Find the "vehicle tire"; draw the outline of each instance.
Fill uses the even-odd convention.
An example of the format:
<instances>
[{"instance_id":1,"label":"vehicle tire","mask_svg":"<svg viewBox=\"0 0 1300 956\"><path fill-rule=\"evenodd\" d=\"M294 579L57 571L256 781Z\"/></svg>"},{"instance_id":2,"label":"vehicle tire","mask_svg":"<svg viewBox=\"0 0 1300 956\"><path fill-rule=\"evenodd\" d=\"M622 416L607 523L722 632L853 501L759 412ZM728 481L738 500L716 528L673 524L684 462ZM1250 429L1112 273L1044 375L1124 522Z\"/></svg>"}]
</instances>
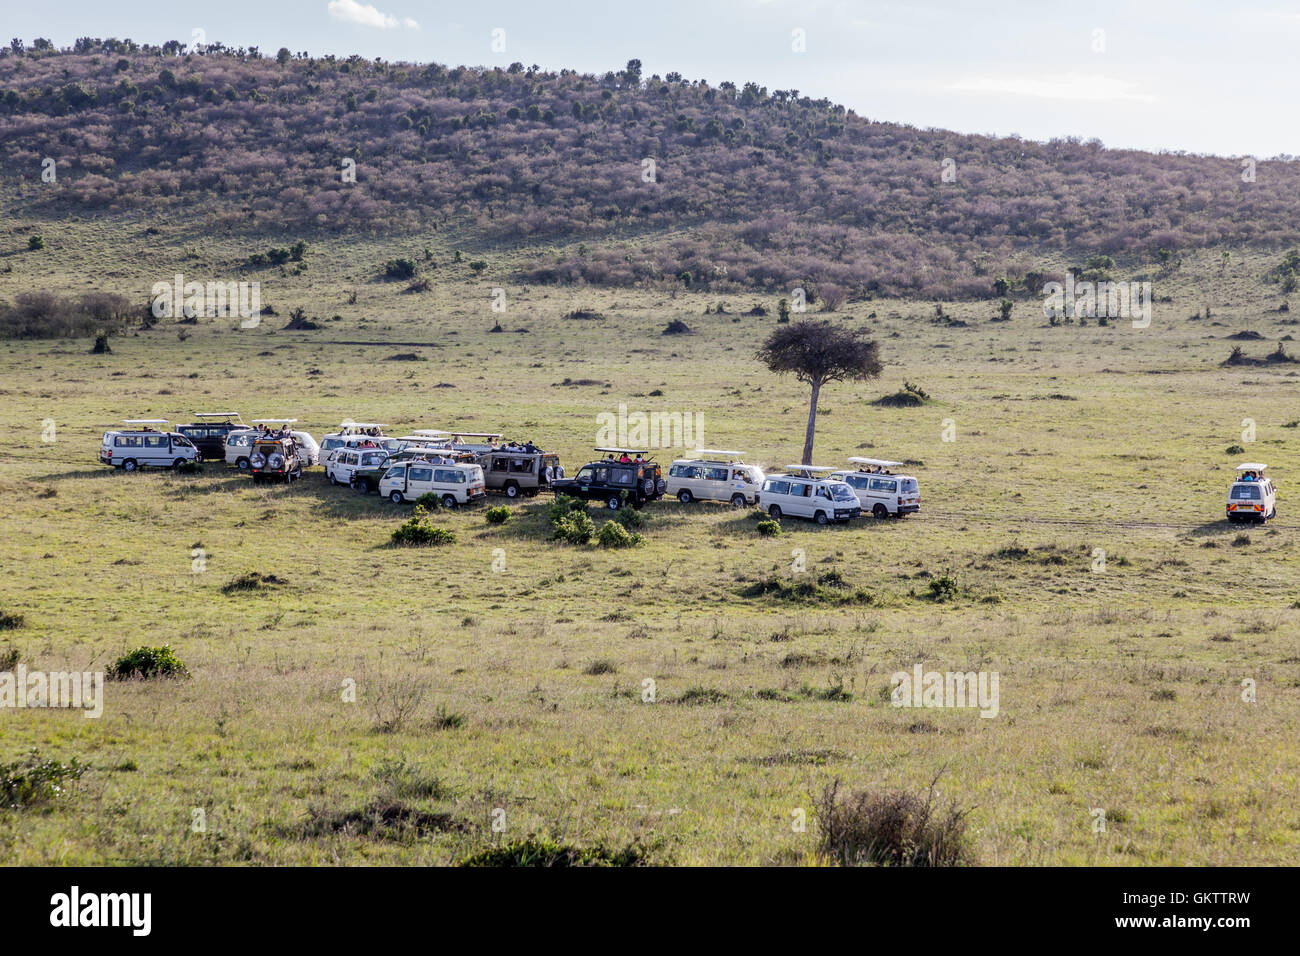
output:
<instances>
[{"instance_id":1,"label":"vehicle tire","mask_svg":"<svg viewBox=\"0 0 1300 956\"><path fill-rule=\"evenodd\" d=\"M327 472L326 476L329 484L332 486L339 484L332 473Z\"/></svg>"},{"instance_id":2,"label":"vehicle tire","mask_svg":"<svg viewBox=\"0 0 1300 956\"><path fill-rule=\"evenodd\" d=\"M519 485L514 481L512 480L505 483L503 490L507 497L512 499L518 497L520 492Z\"/></svg>"},{"instance_id":3,"label":"vehicle tire","mask_svg":"<svg viewBox=\"0 0 1300 956\"><path fill-rule=\"evenodd\" d=\"M239 457L236 462L236 467L241 471L248 471L251 466L248 457Z\"/></svg>"},{"instance_id":4,"label":"vehicle tire","mask_svg":"<svg viewBox=\"0 0 1300 956\"><path fill-rule=\"evenodd\" d=\"M826 513L821 510L815 511L814 520L817 525L825 526L829 523L829 519Z\"/></svg>"},{"instance_id":5,"label":"vehicle tire","mask_svg":"<svg viewBox=\"0 0 1300 956\"><path fill-rule=\"evenodd\" d=\"M655 488L657 494L661 496L666 492L667 485L665 480L661 478L657 480Z\"/></svg>"},{"instance_id":6,"label":"vehicle tire","mask_svg":"<svg viewBox=\"0 0 1300 956\"><path fill-rule=\"evenodd\" d=\"M768 514L771 519L779 522L782 518L782 512L779 506L775 505L771 505L768 509Z\"/></svg>"},{"instance_id":7,"label":"vehicle tire","mask_svg":"<svg viewBox=\"0 0 1300 956\"><path fill-rule=\"evenodd\" d=\"M607 501L607 507L611 510L616 511L620 509L622 505L621 497L617 496L611 496Z\"/></svg>"},{"instance_id":8,"label":"vehicle tire","mask_svg":"<svg viewBox=\"0 0 1300 956\"><path fill-rule=\"evenodd\" d=\"M389 496L390 501L395 504L402 504L404 501L404 497L402 492L398 490L394 490Z\"/></svg>"},{"instance_id":9,"label":"vehicle tire","mask_svg":"<svg viewBox=\"0 0 1300 956\"><path fill-rule=\"evenodd\" d=\"M879 502L874 505L872 510L873 516L877 519L882 519L888 517L889 512L885 505Z\"/></svg>"},{"instance_id":10,"label":"vehicle tire","mask_svg":"<svg viewBox=\"0 0 1300 956\"><path fill-rule=\"evenodd\" d=\"M688 489L683 489L678 493L677 497L680 502L684 504L690 504L693 499L692 493Z\"/></svg>"},{"instance_id":11,"label":"vehicle tire","mask_svg":"<svg viewBox=\"0 0 1300 956\"><path fill-rule=\"evenodd\" d=\"M179 458L174 460L172 467L173 470L177 470L185 463L185 459Z\"/></svg>"},{"instance_id":12,"label":"vehicle tire","mask_svg":"<svg viewBox=\"0 0 1300 956\"><path fill-rule=\"evenodd\" d=\"M444 508L455 508L457 504L456 498L451 494L445 494L441 499L441 503Z\"/></svg>"},{"instance_id":13,"label":"vehicle tire","mask_svg":"<svg viewBox=\"0 0 1300 956\"><path fill-rule=\"evenodd\" d=\"M351 485L353 492L360 495L367 495L369 491L368 483L364 482L354 482Z\"/></svg>"},{"instance_id":14,"label":"vehicle tire","mask_svg":"<svg viewBox=\"0 0 1300 956\"><path fill-rule=\"evenodd\" d=\"M135 472L138 468L138 463L133 459L127 459L122 462L122 467L125 472Z\"/></svg>"},{"instance_id":15,"label":"vehicle tire","mask_svg":"<svg viewBox=\"0 0 1300 956\"><path fill-rule=\"evenodd\" d=\"M647 497L651 496L655 493L656 487L655 482L653 478L648 478L644 480L642 485L644 493Z\"/></svg>"},{"instance_id":16,"label":"vehicle tire","mask_svg":"<svg viewBox=\"0 0 1300 956\"><path fill-rule=\"evenodd\" d=\"M732 497L731 502L733 508L738 509L744 508L746 505L746 501L744 495L737 494Z\"/></svg>"}]
</instances>

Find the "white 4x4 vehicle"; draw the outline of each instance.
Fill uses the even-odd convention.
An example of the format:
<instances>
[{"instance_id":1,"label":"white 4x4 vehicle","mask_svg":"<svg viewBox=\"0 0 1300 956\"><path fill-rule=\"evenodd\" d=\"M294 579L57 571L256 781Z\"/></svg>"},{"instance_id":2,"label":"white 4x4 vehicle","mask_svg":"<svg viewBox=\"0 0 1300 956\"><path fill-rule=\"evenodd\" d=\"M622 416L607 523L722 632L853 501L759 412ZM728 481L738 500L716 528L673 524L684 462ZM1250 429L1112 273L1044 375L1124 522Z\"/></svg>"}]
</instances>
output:
<instances>
[{"instance_id":1,"label":"white 4x4 vehicle","mask_svg":"<svg viewBox=\"0 0 1300 956\"><path fill-rule=\"evenodd\" d=\"M786 473L767 476L761 490L758 503L777 521L787 515L811 519L821 526L834 521L848 521L861 515L861 506L852 488L843 481L817 477L817 472L833 472L833 468L816 466L786 465Z\"/></svg>"},{"instance_id":2,"label":"white 4x4 vehicle","mask_svg":"<svg viewBox=\"0 0 1300 956\"><path fill-rule=\"evenodd\" d=\"M696 458L675 460L669 469L666 481L666 494L676 496L683 504L696 500L710 500L729 501L733 507L740 508L755 503L765 476L757 466L744 464L742 452L701 449L696 451Z\"/></svg>"},{"instance_id":3,"label":"white 4x4 vehicle","mask_svg":"<svg viewBox=\"0 0 1300 956\"><path fill-rule=\"evenodd\" d=\"M485 498L486 494L484 476L481 466L474 464L439 464L417 460L397 462L386 470L379 482L378 493L397 504L418 499L421 495L432 492L445 508Z\"/></svg>"},{"instance_id":4,"label":"white 4x4 vehicle","mask_svg":"<svg viewBox=\"0 0 1300 956\"><path fill-rule=\"evenodd\" d=\"M332 485L350 485L355 471L359 468L378 468L390 457L388 452L382 449L373 449L340 447L328 453L324 464L327 480Z\"/></svg>"},{"instance_id":5,"label":"white 4x4 vehicle","mask_svg":"<svg viewBox=\"0 0 1300 956\"><path fill-rule=\"evenodd\" d=\"M1263 523L1276 516L1276 489L1271 480L1265 475L1266 465L1261 463L1244 463L1236 467L1237 476L1230 490L1226 507L1226 515L1230 522L1252 521Z\"/></svg>"},{"instance_id":6,"label":"white 4x4 vehicle","mask_svg":"<svg viewBox=\"0 0 1300 956\"><path fill-rule=\"evenodd\" d=\"M901 517L919 510L919 486L917 480L909 475L894 474L888 469L902 467L901 462L858 457L850 457L848 461L858 467L853 471L838 471L831 474L829 478L844 481L853 488L865 512L870 512L877 518L884 518L888 516Z\"/></svg>"},{"instance_id":7,"label":"white 4x4 vehicle","mask_svg":"<svg viewBox=\"0 0 1300 956\"><path fill-rule=\"evenodd\" d=\"M341 424L338 431L323 436L319 445L319 455L322 462L329 451L342 447L359 448L363 447L383 449L391 453L401 449L403 442L399 439L389 437L383 434L383 429L390 426L376 423L359 423L347 421Z\"/></svg>"},{"instance_id":8,"label":"white 4x4 vehicle","mask_svg":"<svg viewBox=\"0 0 1300 956\"><path fill-rule=\"evenodd\" d=\"M199 451L192 441L180 433L163 431L152 426L166 426L168 420L124 420L124 424L140 427L106 432L103 436L99 458L102 463L122 468L124 472L133 472L142 467L177 467L184 463L199 460Z\"/></svg>"}]
</instances>

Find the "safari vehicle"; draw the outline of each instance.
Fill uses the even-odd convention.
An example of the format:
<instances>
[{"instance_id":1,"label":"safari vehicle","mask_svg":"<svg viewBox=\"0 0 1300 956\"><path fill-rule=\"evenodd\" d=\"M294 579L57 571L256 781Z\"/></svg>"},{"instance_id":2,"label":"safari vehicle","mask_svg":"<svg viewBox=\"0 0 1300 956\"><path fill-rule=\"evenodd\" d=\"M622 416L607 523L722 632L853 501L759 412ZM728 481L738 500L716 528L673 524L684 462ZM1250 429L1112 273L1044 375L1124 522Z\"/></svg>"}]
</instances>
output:
<instances>
[{"instance_id":1,"label":"safari vehicle","mask_svg":"<svg viewBox=\"0 0 1300 956\"><path fill-rule=\"evenodd\" d=\"M478 454L494 449L502 435L497 433L452 432L436 429L415 429L412 433L415 439L434 445L453 448L459 451L470 451Z\"/></svg>"},{"instance_id":2,"label":"safari vehicle","mask_svg":"<svg viewBox=\"0 0 1300 956\"><path fill-rule=\"evenodd\" d=\"M729 501L733 507L740 508L754 504L765 476L759 467L743 463L743 452L706 449L695 451L696 458L675 460L669 469L666 485L666 493L684 503L700 500Z\"/></svg>"},{"instance_id":3,"label":"safari vehicle","mask_svg":"<svg viewBox=\"0 0 1300 956\"><path fill-rule=\"evenodd\" d=\"M855 470L834 472L827 478L846 482L854 491L865 513L870 511L876 518L901 517L919 510L919 484L913 476L893 473L890 469L904 467L902 462L859 457L852 457L847 460L856 466Z\"/></svg>"},{"instance_id":4,"label":"safari vehicle","mask_svg":"<svg viewBox=\"0 0 1300 956\"><path fill-rule=\"evenodd\" d=\"M779 522L786 515L810 519L822 526L834 521L848 521L862 514L861 504L853 489L846 482L829 477L818 477L818 473L830 473L836 469L821 466L787 465L783 474L770 475L765 478L759 498L759 504L766 509L770 517Z\"/></svg>"},{"instance_id":5,"label":"safari vehicle","mask_svg":"<svg viewBox=\"0 0 1300 956\"><path fill-rule=\"evenodd\" d=\"M551 488L546 476L548 466L553 477L559 465L558 455L540 450L530 451L510 446L501 446L477 454L477 460L484 470L487 489L499 492L512 499L522 494L534 497L540 490Z\"/></svg>"},{"instance_id":6,"label":"safari vehicle","mask_svg":"<svg viewBox=\"0 0 1300 956\"><path fill-rule=\"evenodd\" d=\"M169 420L153 419L124 420L124 424L136 427L104 432L99 458L101 462L121 469L126 472L133 472L143 467L167 467L176 468L186 463L200 460L199 450L189 438L177 432L168 432L153 426L166 426Z\"/></svg>"},{"instance_id":7,"label":"safari vehicle","mask_svg":"<svg viewBox=\"0 0 1300 956\"><path fill-rule=\"evenodd\" d=\"M373 469L380 472L391 456L387 451L380 449L373 449L341 447L327 453L324 465L326 477L330 485L351 485L355 474L361 468Z\"/></svg>"},{"instance_id":8,"label":"safari vehicle","mask_svg":"<svg viewBox=\"0 0 1300 956\"><path fill-rule=\"evenodd\" d=\"M659 464L645 458L646 450L599 447L595 451L608 454L606 458L596 460L582 466L573 478L558 479L552 482L552 489L558 494L566 494L580 498L603 501L611 510L618 510L626 502L639 509L647 502L661 498L667 488Z\"/></svg>"},{"instance_id":9,"label":"safari vehicle","mask_svg":"<svg viewBox=\"0 0 1300 956\"><path fill-rule=\"evenodd\" d=\"M1225 514L1229 521L1235 523L1246 521L1262 523L1276 516L1276 489L1271 480L1265 474L1267 464L1249 462L1236 466L1236 477L1229 491Z\"/></svg>"},{"instance_id":10,"label":"safari vehicle","mask_svg":"<svg viewBox=\"0 0 1300 956\"><path fill-rule=\"evenodd\" d=\"M303 458L305 467L319 464L321 451L319 445L313 437L307 432L290 428L290 434L298 445L299 454ZM286 419L268 418L266 419L256 419L251 423L255 426L264 425L275 432L275 426L291 426L297 423L297 419Z\"/></svg>"},{"instance_id":11,"label":"safari vehicle","mask_svg":"<svg viewBox=\"0 0 1300 956\"><path fill-rule=\"evenodd\" d=\"M178 427L178 432L191 440L198 450L203 461L218 461L225 457L225 443L228 435L248 428L237 412L194 413L194 418L204 420Z\"/></svg>"},{"instance_id":12,"label":"safari vehicle","mask_svg":"<svg viewBox=\"0 0 1300 956\"><path fill-rule=\"evenodd\" d=\"M445 446L435 446L419 443L411 443L376 464L358 464L352 469L351 486L358 494L370 494L379 490L379 482L390 466L405 462L422 461L438 464L453 463L476 464L474 453L458 451ZM384 453L362 450L365 456Z\"/></svg>"},{"instance_id":13,"label":"safari vehicle","mask_svg":"<svg viewBox=\"0 0 1300 956\"><path fill-rule=\"evenodd\" d=\"M476 464L465 463L441 464L415 459L390 465L379 481L378 492L396 504L417 499L426 493L433 493L445 508L486 498L486 493L482 468Z\"/></svg>"},{"instance_id":14,"label":"safari vehicle","mask_svg":"<svg viewBox=\"0 0 1300 956\"><path fill-rule=\"evenodd\" d=\"M397 439L383 435L383 429L391 426L377 423L359 423L345 420L339 427L339 431L323 436L319 444L321 456L339 447L378 447L393 453L400 450L401 442Z\"/></svg>"},{"instance_id":15,"label":"safari vehicle","mask_svg":"<svg viewBox=\"0 0 1300 956\"><path fill-rule=\"evenodd\" d=\"M248 471L250 467L249 459L252 446L259 437L259 432L255 427L228 433L225 442L225 460L227 464L236 466L242 471ZM305 466L319 464L320 448L309 433L302 431L291 431L291 435L297 444ZM260 425L274 422L279 424L290 423L295 420L256 420Z\"/></svg>"},{"instance_id":16,"label":"safari vehicle","mask_svg":"<svg viewBox=\"0 0 1300 956\"><path fill-rule=\"evenodd\" d=\"M302 477L304 462L299 452L296 442L291 438L257 437L252 443L249 457L250 469L254 482L283 480L289 482Z\"/></svg>"}]
</instances>

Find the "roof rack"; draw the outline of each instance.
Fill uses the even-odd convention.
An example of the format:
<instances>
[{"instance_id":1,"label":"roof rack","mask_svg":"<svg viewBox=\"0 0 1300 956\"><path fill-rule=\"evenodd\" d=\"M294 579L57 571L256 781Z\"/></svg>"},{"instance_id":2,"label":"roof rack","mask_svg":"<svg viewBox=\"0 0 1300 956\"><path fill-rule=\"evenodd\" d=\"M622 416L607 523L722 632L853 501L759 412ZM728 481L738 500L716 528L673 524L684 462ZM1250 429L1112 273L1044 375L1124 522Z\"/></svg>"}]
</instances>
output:
<instances>
[{"instance_id":1,"label":"roof rack","mask_svg":"<svg viewBox=\"0 0 1300 956\"><path fill-rule=\"evenodd\" d=\"M170 420L162 419L124 419L122 423L133 425L145 425L168 424Z\"/></svg>"},{"instance_id":2,"label":"roof rack","mask_svg":"<svg viewBox=\"0 0 1300 956\"><path fill-rule=\"evenodd\" d=\"M880 467L901 467L905 464L904 462L861 457L850 457L846 460L854 464L875 466Z\"/></svg>"},{"instance_id":3,"label":"roof rack","mask_svg":"<svg viewBox=\"0 0 1300 956\"><path fill-rule=\"evenodd\" d=\"M649 454L648 450L644 449L609 447L596 447L594 450L598 452L613 453L619 453L631 455L640 455L645 456Z\"/></svg>"},{"instance_id":4,"label":"roof rack","mask_svg":"<svg viewBox=\"0 0 1300 956\"><path fill-rule=\"evenodd\" d=\"M699 459L704 459L708 456L717 456L724 460L733 461L738 461L744 457L744 452L712 449L697 449L693 452Z\"/></svg>"},{"instance_id":5,"label":"roof rack","mask_svg":"<svg viewBox=\"0 0 1300 956\"><path fill-rule=\"evenodd\" d=\"M452 435L453 437L470 438L478 438L497 439L502 437L502 433L487 433L465 432L454 432L452 433L443 433Z\"/></svg>"},{"instance_id":6,"label":"roof rack","mask_svg":"<svg viewBox=\"0 0 1300 956\"><path fill-rule=\"evenodd\" d=\"M292 424L298 421L296 418L289 419L285 418L260 418L252 420L252 424Z\"/></svg>"},{"instance_id":7,"label":"roof rack","mask_svg":"<svg viewBox=\"0 0 1300 956\"><path fill-rule=\"evenodd\" d=\"M234 419L238 419L242 421L242 418L238 412L216 412L194 413L194 418L211 418Z\"/></svg>"},{"instance_id":8,"label":"roof rack","mask_svg":"<svg viewBox=\"0 0 1300 956\"><path fill-rule=\"evenodd\" d=\"M788 472L806 471L809 472L830 472L839 470L832 466L817 466L797 464L783 466L783 469Z\"/></svg>"},{"instance_id":9,"label":"roof rack","mask_svg":"<svg viewBox=\"0 0 1300 956\"><path fill-rule=\"evenodd\" d=\"M451 432L435 429L417 429L412 431L411 435L421 437L439 437L452 435Z\"/></svg>"},{"instance_id":10,"label":"roof rack","mask_svg":"<svg viewBox=\"0 0 1300 956\"><path fill-rule=\"evenodd\" d=\"M1262 463L1251 463L1249 462L1238 465L1235 470L1238 472L1249 471L1263 472L1268 466Z\"/></svg>"},{"instance_id":11,"label":"roof rack","mask_svg":"<svg viewBox=\"0 0 1300 956\"><path fill-rule=\"evenodd\" d=\"M386 428L391 426L387 424L375 423L366 423L347 420L340 424L340 429L345 431L349 429L362 428Z\"/></svg>"}]
</instances>

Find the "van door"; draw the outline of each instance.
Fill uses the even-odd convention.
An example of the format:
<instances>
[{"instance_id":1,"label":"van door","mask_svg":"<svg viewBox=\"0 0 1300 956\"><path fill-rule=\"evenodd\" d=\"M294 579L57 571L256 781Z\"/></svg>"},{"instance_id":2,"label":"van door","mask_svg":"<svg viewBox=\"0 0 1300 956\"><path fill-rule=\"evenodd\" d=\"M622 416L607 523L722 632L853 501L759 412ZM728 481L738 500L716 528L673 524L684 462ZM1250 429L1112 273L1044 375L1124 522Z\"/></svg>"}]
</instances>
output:
<instances>
[{"instance_id":1,"label":"van door","mask_svg":"<svg viewBox=\"0 0 1300 956\"><path fill-rule=\"evenodd\" d=\"M788 507L784 503L782 506L784 510L791 514L802 517L811 517L816 509L813 494L813 484L807 481L791 480L787 499Z\"/></svg>"},{"instance_id":2,"label":"van door","mask_svg":"<svg viewBox=\"0 0 1300 956\"><path fill-rule=\"evenodd\" d=\"M426 492L433 490L434 479L434 470L432 465L424 463L409 465L406 472L405 492L408 497L414 499Z\"/></svg>"}]
</instances>

